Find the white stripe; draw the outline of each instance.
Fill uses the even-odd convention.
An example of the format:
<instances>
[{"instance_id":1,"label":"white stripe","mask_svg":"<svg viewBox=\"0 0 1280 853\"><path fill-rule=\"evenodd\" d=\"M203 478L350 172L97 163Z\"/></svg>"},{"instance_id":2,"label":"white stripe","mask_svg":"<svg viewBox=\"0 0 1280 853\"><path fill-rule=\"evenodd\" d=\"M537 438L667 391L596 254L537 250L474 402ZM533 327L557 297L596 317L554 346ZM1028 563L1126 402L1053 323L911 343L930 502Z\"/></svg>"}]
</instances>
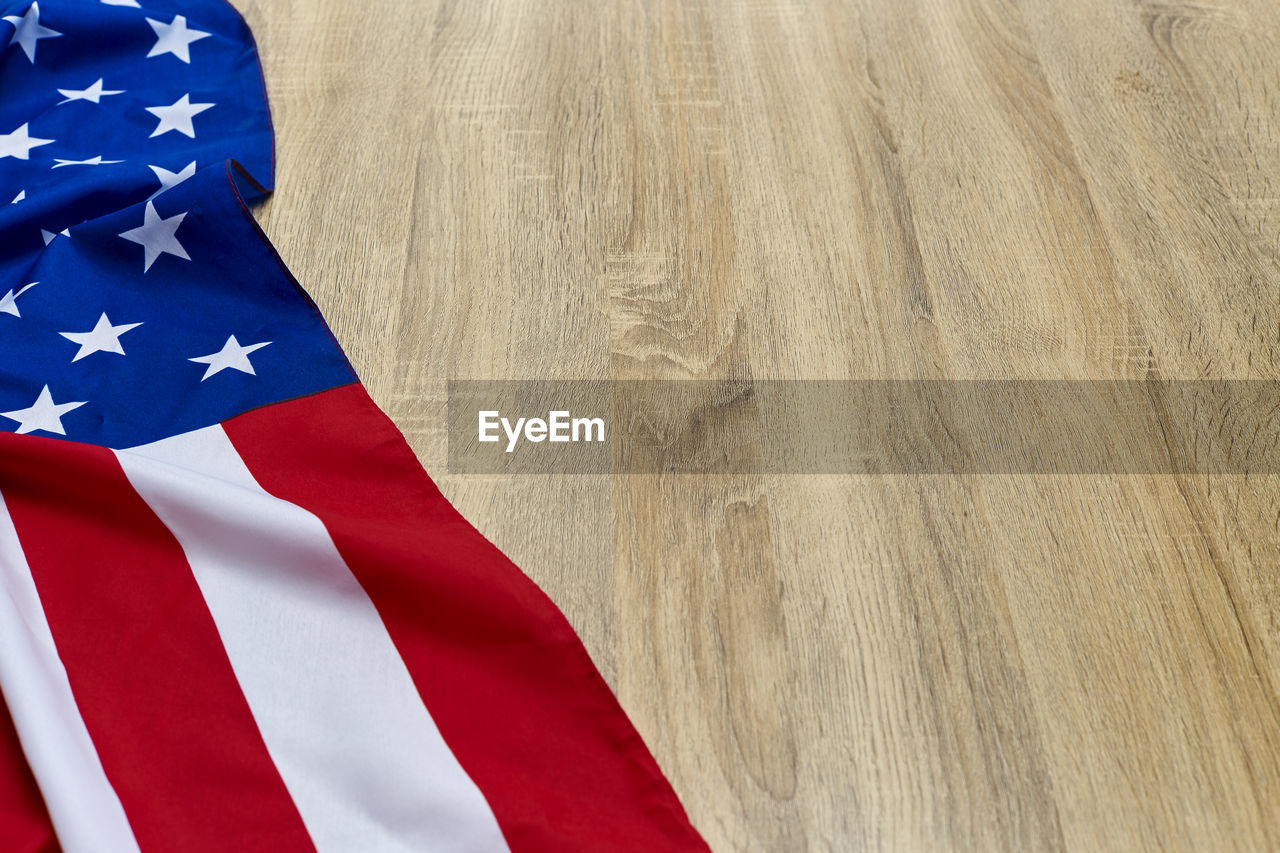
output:
<instances>
[{"instance_id":1,"label":"white stripe","mask_svg":"<svg viewBox=\"0 0 1280 853\"><path fill-rule=\"evenodd\" d=\"M136 853L139 849L116 792L107 779L100 760L76 705L64 666L59 657L30 569L2 495L0 495L0 683L27 760L39 785L59 841L66 853Z\"/></svg>"},{"instance_id":2,"label":"white stripe","mask_svg":"<svg viewBox=\"0 0 1280 853\"><path fill-rule=\"evenodd\" d=\"M219 425L116 453L130 482L179 541L209 608L233 668L270 753L320 853L395 851L506 851L505 841L487 802L442 739L371 601L345 564L320 520L303 508L270 495L259 486Z\"/></svg>"}]
</instances>

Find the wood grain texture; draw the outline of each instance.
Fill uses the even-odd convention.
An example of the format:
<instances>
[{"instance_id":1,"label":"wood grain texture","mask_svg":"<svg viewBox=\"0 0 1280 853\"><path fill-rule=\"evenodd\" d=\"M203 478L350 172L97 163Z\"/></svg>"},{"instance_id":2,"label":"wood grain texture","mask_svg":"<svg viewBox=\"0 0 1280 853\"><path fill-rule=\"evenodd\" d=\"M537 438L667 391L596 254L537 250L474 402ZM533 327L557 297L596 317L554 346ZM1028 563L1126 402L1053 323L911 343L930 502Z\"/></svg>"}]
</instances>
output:
<instances>
[{"instance_id":1,"label":"wood grain texture","mask_svg":"<svg viewBox=\"0 0 1280 853\"><path fill-rule=\"evenodd\" d=\"M260 218L290 266L315 297L365 382L463 513L517 561L563 608L717 851L975 850L1280 850L1280 478L1251 476L453 477L445 475L445 381L449 378L1137 378L1280 377L1280 7L1271 0L605 0L364 0L238 0L259 39L277 126L278 191Z\"/></svg>"}]
</instances>

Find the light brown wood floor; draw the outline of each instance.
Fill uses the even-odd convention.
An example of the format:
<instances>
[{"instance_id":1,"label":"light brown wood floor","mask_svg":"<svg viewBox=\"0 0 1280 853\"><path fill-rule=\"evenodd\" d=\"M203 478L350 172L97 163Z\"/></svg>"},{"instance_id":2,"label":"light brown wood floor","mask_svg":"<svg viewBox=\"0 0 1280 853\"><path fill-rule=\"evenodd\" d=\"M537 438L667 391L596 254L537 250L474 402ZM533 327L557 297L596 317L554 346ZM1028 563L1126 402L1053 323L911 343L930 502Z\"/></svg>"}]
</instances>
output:
<instances>
[{"instance_id":1,"label":"light brown wood floor","mask_svg":"<svg viewBox=\"0 0 1280 853\"><path fill-rule=\"evenodd\" d=\"M286 260L315 297L364 380L465 515L512 556L563 608L716 850L1280 850L1280 478L1187 476L641 477L452 477L445 474L446 378L753 377L1269 377L1280 371L1280 10L1273 0L543 0L239 0L260 42L278 131L278 193L261 218Z\"/></svg>"}]
</instances>

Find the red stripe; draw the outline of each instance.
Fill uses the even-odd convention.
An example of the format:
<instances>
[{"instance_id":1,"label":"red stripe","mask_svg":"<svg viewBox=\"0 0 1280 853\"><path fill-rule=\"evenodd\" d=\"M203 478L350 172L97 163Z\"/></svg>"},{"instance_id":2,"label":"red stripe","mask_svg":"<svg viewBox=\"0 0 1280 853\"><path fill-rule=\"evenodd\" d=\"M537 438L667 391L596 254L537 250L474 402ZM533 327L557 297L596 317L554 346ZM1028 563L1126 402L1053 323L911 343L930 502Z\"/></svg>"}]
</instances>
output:
<instances>
[{"instance_id":1,"label":"red stripe","mask_svg":"<svg viewBox=\"0 0 1280 853\"><path fill-rule=\"evenodd\" d=\"M198 587L179 544L129 484L114 455L106 449L41 438L0 433L0 483L78 705L108 777L117 792L142 850L220 853L227 851L306 851L314 849L253 720Z\"/></svg>"},{"instance_id":2,"label":"red stripe","mask_svg":"<svg viewBox=\"0 0 1280 853\"><path fill-rule=\"evenodd\" d=\"M39 789L25 758L7 708L0 701L0 849L8 853L57 853L60 849Z\"/></svg>"},{"instance_id":3,"label":"red stripe","mask_svg":"<svg viewBox=\"0 0 1280 853\"><path fill-rule=\"evenodd\" d=\"M447 743L488 799L513 851L635 851L706 850L670 787L564 617L538 588L452 508L421 468L400 434L357 384L243 414L224 425L235 447L264 490L314 512L325 524L343 558L375 604Z\"/></svg>"}]
</instances>

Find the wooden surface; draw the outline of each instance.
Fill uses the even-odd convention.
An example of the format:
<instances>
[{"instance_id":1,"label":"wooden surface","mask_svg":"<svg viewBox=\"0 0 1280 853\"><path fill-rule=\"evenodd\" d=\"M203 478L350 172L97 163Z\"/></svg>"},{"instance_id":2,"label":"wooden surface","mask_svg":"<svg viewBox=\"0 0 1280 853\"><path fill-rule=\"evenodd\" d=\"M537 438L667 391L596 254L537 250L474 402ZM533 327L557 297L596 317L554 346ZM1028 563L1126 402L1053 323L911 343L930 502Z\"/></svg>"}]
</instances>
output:
<instances>
[{"instance_id":1,"label":"wooden surface","mask_svg":"<svg viewBox=\"0 0 1280 853\"><path fill-rule=\"evenodd\" d=\"M318 302L363 379L464 514L518 562L564 609L716 851L987 850L1279 850L1280 837L1280 478L1187 476L451 477L444 474L446 378L785 377L1267 377L1280 374L1280 8L1271 0L685 0L363 0L238 0L259 39L278 131L278 192L260 217L285 259Z\"/></svg>"}]
</instances>

